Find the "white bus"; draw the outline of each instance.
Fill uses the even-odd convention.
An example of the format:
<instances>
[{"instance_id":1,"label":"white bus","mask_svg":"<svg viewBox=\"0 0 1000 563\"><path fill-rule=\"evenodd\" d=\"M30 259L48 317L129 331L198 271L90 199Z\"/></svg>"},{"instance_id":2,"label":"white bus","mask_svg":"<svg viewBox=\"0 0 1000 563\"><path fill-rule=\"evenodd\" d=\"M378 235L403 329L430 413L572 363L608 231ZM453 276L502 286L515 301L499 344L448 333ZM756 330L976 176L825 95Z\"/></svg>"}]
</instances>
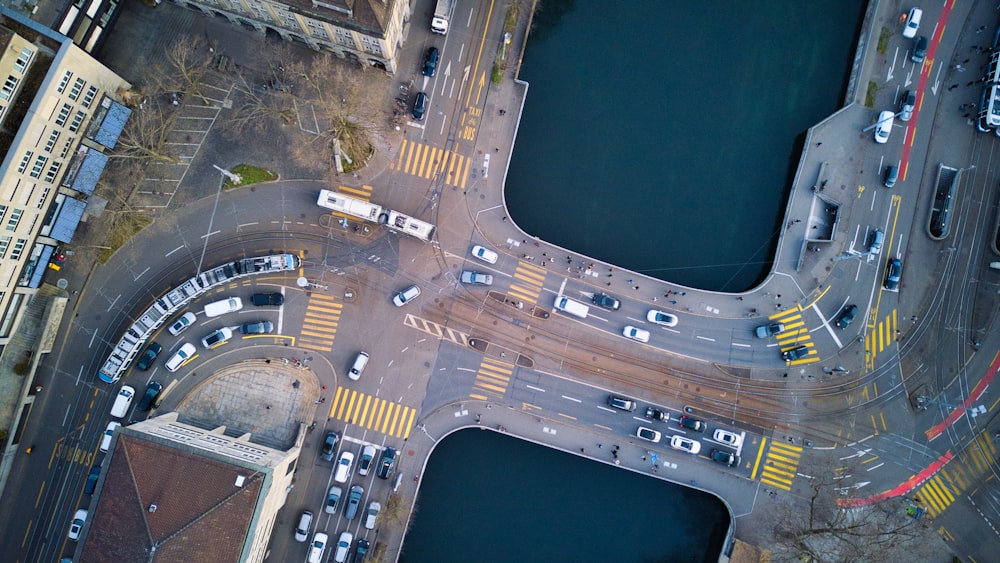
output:
<instances>
[{"instance_id":1,"label":"white bus","mask_svg":"<svg viewBox=\"0 0 1000 563\"><path fill-rule=\"evenodd\" d=\"M417 238L426 242L431 240L435 231L435 226L399 212L365 201L341 194L330 190L322 189L317 200L317 204L322 207L345 216L386 225L391 230Z\"/></svg>"}]
</instances>

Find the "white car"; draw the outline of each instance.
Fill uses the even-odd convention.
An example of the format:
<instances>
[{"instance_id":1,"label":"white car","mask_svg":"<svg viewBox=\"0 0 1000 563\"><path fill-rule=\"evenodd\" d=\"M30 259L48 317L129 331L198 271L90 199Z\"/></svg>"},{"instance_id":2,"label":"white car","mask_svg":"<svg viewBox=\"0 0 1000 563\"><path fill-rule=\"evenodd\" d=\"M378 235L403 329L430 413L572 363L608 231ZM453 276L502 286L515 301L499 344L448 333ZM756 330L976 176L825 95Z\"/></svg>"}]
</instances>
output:
<instances>
[{"instance_id":1,"label":"white car","mask_svg":"<svg viewBox=\"0 0 1000 563\"><path fill-rule=\"evenodd\" d=\"M677 325L678 320L675 315L663 312L655 309L648 310L647 317L647 321L665 326L672 327Z\"/></svg>"},{"instance_id":2,"label":"white car","mask_svg":"<svg viewBox=\"0 0 1000 563\"><path fill-rule=\"evenodd\" d=\"M475 245L472 249L471 255L483 261L494 265L498 259L498 254L494 251L487 249L479 245Z\"/></svg>"},{"instance_id":3,"label":"white car","mask_svg":"<svg viewBox=\"0 0 1000 563\"><path fill-rule=\"evenodd\" d=\"M202 344L205 349L212 349L223 345L226 343L232 338L233 334L231 329L227 327L222 328L213 332L202 339Z\"/></svg>"},{"instance_id":4,"label":"white car","mask_svg":"<svg viewBox=\"0 0 1000 563\"><path fill-rule=\"evenodd\" d=\"M313 538L308 557L308 563L322 563L328 539L328 535L318 531Z\"/></svg>"},{"instance_id":5,"label":"white car","mask_svg":"<svg viewBox=\"0 0 1000 563\"><path fill-rule=\"evenodd\" d=\"M681 435L675 435L671 437L670 444L671 448L689 453L695 455L699 453L701 449L701 442L687 438Z\"/></svg>"},{"instance_id":6,"label":"white car","mask_svg":"<svg viewBox=\"0 0 1000 563\"><path fill-rule=\"evenodd\" d=\"M366 529L374 529L379 514L381 509L381 504L376 501L372 501L368 507L367 514L364 525Z\"/></svg>"},{"instance_id":7,"label":"white car","mask_svg":"<svg viewBox=\"0 0 1000 563\"><path fill-rule=\"evenodd\" d=\"M491 285L493 284L493 275L467 270L466 270L461 273L460 279L462 283L468 284Z\"/></svg>"},{"instance_id":8,"label":"white car","mask_svg":"<svg viewBox=\"0 0 1000 563\"><path fill-rule=\"evenodd\" d=\"M734 448L738 448L742 444L745 433L742 432L738 434L729 430L721 429L717 429L714 431L713 438L717 441Z\"/></svg>"},{"instance_id":9,"label":"white car","mask_svg":"<svg viewBox=\"0 0 1000 563\"><path fill-rule=\"evenodd\" d=\"M165 368L170 372L175 372L196 354L196 349L194 345L190 343L184 343L181 348L166 361Z\"/></svg>"},{"instance_id":10,"label":"white car","mask_svg":"<svg viewBox=\"0 0 1000 563\"><path fill-rule=\"evenodd\" d=\"M341 534L337 543L333 560L337 563L344 563L346 562L350 547L353 541L353 535L347 531L341 532Z\"/></svg>"},{"instance_id":11,"label":"white car","mask_svg":"<svg viewBox=\"0 0 1000 563\"><path fill-rule=\"evenodd\" d=\"M420 295L420 288L416 284L405 289L392 298L394 303L397 307L401 307Z\"/></svg>"},{"instance_id":12,"label":"white car","mask_svg":"<svg viewBox=\"0 0 1000 563\"><path fill-rule=\"evenodd\" d=\"M79 539L82 529L88 516L88 511L85 509L79 509L75 512L68 534L68 539L75 541Z\"/></svg>"},{"instance_id":13,"label":"white car","mask_svg":"<svg viewBox=\"0 0 1000 563\"><path fill-rule=\"evenodd\" d=\"M888 110L880 112L874 134L875 142L879 144L884 144L888 141L892 128L894 120L894 112Z\"/></svg>"},{"instance_id":14,"label":"white car","mask_svg":"<svg viewBox=\"0 0 1000 563\"><path fill-rule=\"evenodd\" d=\"M648 343L651 334L648 331L629 325L623 328L623 335L628 338L644 343Z\"/></svg>"},{"instance_id":15,"label":"white car","mask_svg":"<svg viewBox=\"0 0 1000 563\"><path fill-rule=\"evenodd\" d=\"M195 314L191 312L186 312L181 316L167 329L173 336L178 336L193 324L196 320Z\"/></svg>"},{"instance_id":16,"label":"white car","mask_svg":"<svg viewBox=\"0 0 1000 563\"><path fill-rule=\"evenodd\" d=\"M368 474L377 454L377 448L374 446L369 444L364 446L362 450L358 471L359 475L364 476Z\"/></svg>"},{"instance_id":17,"label":"white car","mask_svg":"<svg viewBox=\"0 0 1000 563\"><path fill-rule=\"evenodd\" d=\"M100 447L100 451L105 453L108 452L111 444L115 429L122 425L118 422L113 421L108 423L107 427L102 436Z\"/></svg>"},{"instance_id":18,"label":"white car","mask_svg":"<svg viewBox=\"0 0 1000 563\"><path fill-rule=\"evenodd\" d=\"M913 38L915 37L919 27L922 15L922 10L918 8L912 8L908 15L902 35L907 38Z\"/></svg>"},{"instance_id":19,"label":"white car","mask_svg":"<svg viewBox=\"0 0 1000 563\"><path fill-rule=\"evenodd\" d=\"M334 478L336 482L345 484L351 473L351 469L354 461L354 454L351 452L342 452L337 464Z\"/></svg>"},{"instance_id":20,"label":"white car","mask_svg":"<svg viewBox=\"0 0 1000 563\"><path fill-rule=\"evenodd\" d=\"M641 439L649 441L654 443L658 443L661 438L661 432L640 426L636 432L636 436Z\"/></svg>"}]
</instances>

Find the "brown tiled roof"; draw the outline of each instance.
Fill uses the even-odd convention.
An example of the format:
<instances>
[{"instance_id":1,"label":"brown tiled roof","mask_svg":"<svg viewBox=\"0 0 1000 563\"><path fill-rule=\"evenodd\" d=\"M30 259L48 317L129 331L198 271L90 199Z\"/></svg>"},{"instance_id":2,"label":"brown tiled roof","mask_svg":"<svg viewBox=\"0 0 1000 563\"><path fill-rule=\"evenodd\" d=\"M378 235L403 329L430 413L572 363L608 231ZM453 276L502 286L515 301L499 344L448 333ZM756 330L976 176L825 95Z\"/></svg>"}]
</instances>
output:
<instances>
[{"instance_id":1,"label":"brown tiled roof","mask_svg":"<svg viewBox=\"0 0 1000 563\"><path fill-rule=\"evenodd\" d=\"M291 7L293 12L298 12L318 20L330 22L345 28L355 30L370 35L384 37L386 33L389 20L397 0L317 0L319 5L314 5L313 0L278 0ZM339 9L332 9L325 6L333 6Z\"/></svg>"},{"instance_id":2,"label":"brown tiled roof","mask_svg":"<svg viewBox=\"0 0 1000 563\"><path fill-rule=\"evenodd\" d=\"M185 446L172 447L152 441L148 437L122 434L118 437L96 508L91 514L91 522L85 540L81 562L148 562L237 561L242 553L264 480L264 474L197 454ZM246 478L241 487L234 485L239 476ZM150 505L156 505L156 511L150 511Z\"/></svg>"}]
</instances>

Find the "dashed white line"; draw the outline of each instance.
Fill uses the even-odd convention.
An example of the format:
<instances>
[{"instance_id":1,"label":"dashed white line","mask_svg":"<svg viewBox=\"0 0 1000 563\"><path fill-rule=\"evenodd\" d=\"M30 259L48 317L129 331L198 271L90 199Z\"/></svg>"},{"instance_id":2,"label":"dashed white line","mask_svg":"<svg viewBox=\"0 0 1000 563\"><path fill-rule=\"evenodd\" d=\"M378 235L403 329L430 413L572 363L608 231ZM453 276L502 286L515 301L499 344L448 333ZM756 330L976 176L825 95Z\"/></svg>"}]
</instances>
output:
<instances>
[{"instance_id":1,"label":"dashed white line","mask_svg":"<svg viewBox=\"0 0 1000 563\"><path fill-rule=\"evenodd\" d=\"M562 398L568 400L578 403L582 403L582 401L578 399L569 396L563 395L562 394Z\"/></svg>"},{"instance_id":2,"label":"dashed white line","mask_svg":"<svg viewBox=\"0 0 1000 563\"><path fill-rule=\"evenodd\" d=\"M532 390L540 392L545 392L545 390L541 388L536 387L531 385L526 385L525 387Z\"/></svg>"}]
</instances>

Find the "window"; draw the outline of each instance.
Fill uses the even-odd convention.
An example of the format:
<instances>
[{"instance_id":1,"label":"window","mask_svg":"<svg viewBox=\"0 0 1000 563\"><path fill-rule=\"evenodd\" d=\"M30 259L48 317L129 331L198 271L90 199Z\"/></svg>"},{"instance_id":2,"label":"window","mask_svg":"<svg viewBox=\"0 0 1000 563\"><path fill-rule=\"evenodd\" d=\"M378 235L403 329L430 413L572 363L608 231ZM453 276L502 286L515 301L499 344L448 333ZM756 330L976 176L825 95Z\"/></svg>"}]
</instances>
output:
<instances>
[{"instance_id":1,"label":"window","mask_svg":"<svg viewBox=\"0 0 1000 563\"><path fill-rule=\"evenodd\" d=\"M28 47L24 47L14 65L14 69L19 73L24 74L24 73L32 58L35 51Z\"/></svg>"},{"instance_id":2,"label":"window","mask_svg":"<svg viewBox=\"0 0 1000 563\"><path fill-rule=\"evenodd\" d=\"M47 197L50 192L51 188L50 186L44 186L41 194L37 202L36 209L42 209L46 202Z\"/></svg>"},{"instance_id":3,"label":"window","mask_svg":"<svg viewBox=\"0 0 1000 563\"><path fill-rule=\"evenodd\" d=\"M97 94L98 90L96 86L90 85L86 94L82 102L83 107L88 108L90 107Z\"/></svg>"},{"instance_id":4,"label":"window","mask_svg":"<svg viewBox=\"0 0 1000 563\"><path fill-rule=\"evenodd\" d=\"M53 130L50 134L50 136L45 145L44 151L51 153L61 133L57 130Z\"/></svg>"},{"instance_id":5,"label":"window","mask_svg":"<svg viewBox=\"0 0 1000 563\"><path fill-rule=\"evenodd\" d=\"M3 86L0 90L0 99L5 101L10 100L19 83L19 79L12 75L8 75Z\"/></svg>"},{"instance_id":6,"label":"window","mask_svg":"<svg viewBox=\"0 0 1000 563\"><path fill-rule=\"evenodd\" d=\"M69 136L66 140L62 150L61 150L59 158L65 158L72 146L75 139L73 136Z\"/></svg>"},{"instance_id":7,"label":"window","mask_svg":"<svg viewBox=\"0 0 1000 563\"><path fill-rule=\"evenodd\" d=\"M42 155L38 155L36 159L29 176L33 178L39 178L44 167L48 159L48 157Z\"/></svg>"},{"instance_id":8,"label":"window","mask_svg":"<svg viewBox=\"0 0 1000 563\"><path fill-rule=\"evenodd\" d=\"M60 110L59 114L55 122L59 126L64 126L73 107L69 104L64 104Z\"/></svg>"},{"instance_id":9,"label":"window","mask_svg":"<svg viewBox=\"0 0 1000 563\"><path fill-rule=\"evenodd\" d=\"M72 100L76 101L79 97L82 92L86 82L83 78L77 77L72 88L71 89L68 97Z\"/></svg>"},{"instance_id":10,"label":"window","mask_svg":"<svg viewBox=\"0 0 1000 563\"><path fill-rule=\"evenodd\" d=\"M28 240L19 238L16 242L11 253L11 260L18 260L23 252L23 250Z\"/></svg>"},{"instance_id":11,"label":"window","mask_svg":"<svg viewBox=\"0 0 1000 563\"><path fill-rule=\"evenodd\" d=\"M73 74L72 72L67 70L61 80L57 90L60 94L64 92Z\"/></svg>"},{"instance_id":12,"label":"window","mask_svg":"<svg viewBox=\"0 0 1000 563\"><path fill-rule=\"evenodd\" d=\"M74 117L69 129L72 132L76 132L80 127L83 121L86 116L86 113L82 111L78 111Z\"/></svg>"},{"instance_id":13,"label":"window","mask_svg":"<svg viewBox=\"0 0 1000 563\"><path fill-rule=\"evenodd\" d=\"M4 258L9 247L12 236L0 236L0 259Z\"/></svg>"},{"instance_id":14,"label":"window","mask_svg":"<svg viewBox=\"0 0 1000 563\"><path fill-rule=\"evenodd\" d=\"M18 173L24 173L33 155L33 151L27 151L23 157L21 162L18 167ZM0 219L2 219L2 215L0 215Z\"/></svg>"},{"instance_id":15,"label":"window","mask_svg":"<svg viewBox=\"0 0 1000 563\"><path fill-rule=\"evenodd\" d=\"M61 163L57 161L51 164L46 172L45 179L46 182L53 183L61 167Z\"/></svg>"},{"instance_id":16,"label":"window","mask_svg":"<svg viewBox=\"0 0 1000 563\"><path fill-rule=\"evenodd\" d=\"M0 205L0 221L2 221L6 214L8 207L5 205Z\"/></svg>"},{"instance_id":17,"label":"window","mask_svg":"<svg viewBox=\"0 0 1000 563\"><path fill-rule=\"evenodd\" d=\"M11 231L15 231L18 224L23 213L23 209L15 208L12 213L7 223L6 230Z\"/></svg>"}]
</instances>

